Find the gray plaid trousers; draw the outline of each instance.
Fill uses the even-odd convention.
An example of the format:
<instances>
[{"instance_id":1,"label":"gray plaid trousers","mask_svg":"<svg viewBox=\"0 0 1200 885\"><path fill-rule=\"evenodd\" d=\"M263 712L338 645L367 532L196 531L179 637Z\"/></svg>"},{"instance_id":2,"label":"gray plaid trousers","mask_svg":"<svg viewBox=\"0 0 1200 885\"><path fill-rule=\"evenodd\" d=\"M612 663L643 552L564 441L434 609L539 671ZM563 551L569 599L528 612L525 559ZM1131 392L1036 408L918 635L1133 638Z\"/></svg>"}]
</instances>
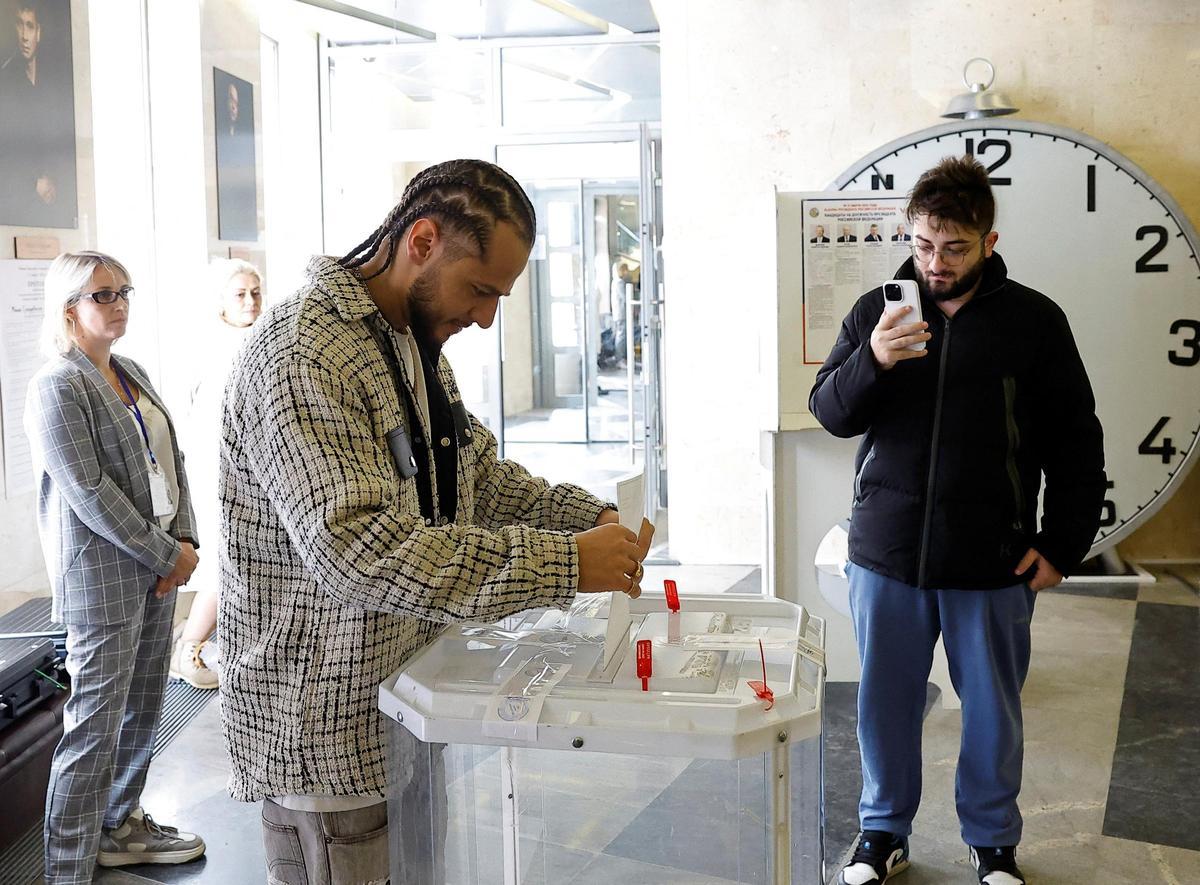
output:
<instances>
[{"instance_id":1,"label":"gray plaid trousers","mask_svg":"<svg viewBox=\"0 0 1200 885\"><path fill-rule=\"evenodd\" d=\"M71 693L64 711L64 734L56 750L51 768L44 825L45 851L46 885L84 885L91 882L102 827L118 827L139 804L148 770L166 682L176 593L159 600L149 591L142 606L131 621L113 625L67 625L67 669L71 679Z\"/></svg>"}]
</instances>

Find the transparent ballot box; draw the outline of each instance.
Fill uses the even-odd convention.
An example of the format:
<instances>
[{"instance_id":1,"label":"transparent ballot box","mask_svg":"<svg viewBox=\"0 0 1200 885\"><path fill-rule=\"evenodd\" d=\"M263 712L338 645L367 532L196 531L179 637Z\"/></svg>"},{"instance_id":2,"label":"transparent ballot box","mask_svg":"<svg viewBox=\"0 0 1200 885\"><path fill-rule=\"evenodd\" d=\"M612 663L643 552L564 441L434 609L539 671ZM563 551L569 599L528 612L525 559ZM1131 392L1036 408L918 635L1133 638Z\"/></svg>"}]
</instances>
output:
<instances>
[{"instance_id":1,"label":"transparent ballot box","mask_svg":"<svg viewBox=\"0 0 1200 885\"><path fill-rule=\"evenodd\" d=\"M454 624L380 686L380 707L388 720L391 881L408 885L525 885L529 883L824 883L821 720L824 686L824 622L795 604L759 596L682 596L678 611L669 612L662 594L633 600L605 595L581 596L571 611L533 610L494 625Z\"/></svg>"}]
</instances>

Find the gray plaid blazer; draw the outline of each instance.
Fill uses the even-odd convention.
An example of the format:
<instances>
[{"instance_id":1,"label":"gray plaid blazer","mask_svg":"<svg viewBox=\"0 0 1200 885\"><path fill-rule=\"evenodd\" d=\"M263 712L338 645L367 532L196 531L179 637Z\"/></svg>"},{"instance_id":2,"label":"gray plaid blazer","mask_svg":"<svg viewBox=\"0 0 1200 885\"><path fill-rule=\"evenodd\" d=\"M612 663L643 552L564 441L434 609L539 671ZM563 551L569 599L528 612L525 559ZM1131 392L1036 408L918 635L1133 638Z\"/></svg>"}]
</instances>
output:
<instances>
[{"instance_id":1,"label":"gray plaid blazer","mask_svg":"<svg viewBox=\"0 0 1200 885\"><path fill-rule=\"evenodd\" d=\"M198 541L183 460L167 408L150 384L144 369L126 356L112 358L169 420L180 494L178 513L167 531L160 528L153 511L143 436L119 397L86 355L76 349L43 365L28 386L24 425L31 445L38 500L38 525L53 596L53 619L66 624L117 624L131 619L158 578L170 573L181 550L177 538Z\"/></svg>"},{"instance_id":2,"label":"gray plaid blazer","mask_svg":"<svg viewBox=\"0 0 1200 885\"><path fill-rule=\"evenodd\" d=\"M384 724L377 706L378 685L450 621L495 620L529 607L570 605L578 585L578 551L572 533L592 527L606 503L574 485L550 485L511 461L498 459L495 437L472 415L469 443L458 447L457 521L427 524L420 511L415 479L400 478L385 438L405 418L387 365L367 324L392 335L362 282L329 258L314 258L307 268L308 284L257 321L235 362L225 390L220 461L222 718L231 764L230 793L242 802L294 794L382 794L386 785ZM462 401L449 362L441 356L438 375L452 403ZM431 446L421 470L433 471Z\"/></svg>"}]
</instances>

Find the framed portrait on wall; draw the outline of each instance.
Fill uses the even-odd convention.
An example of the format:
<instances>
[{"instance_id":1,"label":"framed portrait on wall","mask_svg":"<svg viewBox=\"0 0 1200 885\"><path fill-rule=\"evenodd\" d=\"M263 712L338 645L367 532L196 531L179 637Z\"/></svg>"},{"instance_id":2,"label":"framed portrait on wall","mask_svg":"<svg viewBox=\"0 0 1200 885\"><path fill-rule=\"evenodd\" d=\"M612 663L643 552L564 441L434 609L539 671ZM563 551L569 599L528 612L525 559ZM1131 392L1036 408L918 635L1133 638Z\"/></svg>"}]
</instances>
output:
<instances>
[{"instance_id":1,"label":"framed portrait on wall","mask_svg":"<svg viewBox=\"0 0 1200 885\"><path fill-rule=\"evenodd\" d=\"M52 228L76 228L78 212L70 0L0 0L0 225Z\"/></svg>"},{"instance_id":2,"label":"framed portrait on wall","mask_svg":"<svg viewBox=\"0 0 1200 885\"><path fill-rule=\"evenodd\" d=\"M253 84L214 67L214 101L218 219L218 235L220 240L258 241Z\"/></svg>"}]
</instances>

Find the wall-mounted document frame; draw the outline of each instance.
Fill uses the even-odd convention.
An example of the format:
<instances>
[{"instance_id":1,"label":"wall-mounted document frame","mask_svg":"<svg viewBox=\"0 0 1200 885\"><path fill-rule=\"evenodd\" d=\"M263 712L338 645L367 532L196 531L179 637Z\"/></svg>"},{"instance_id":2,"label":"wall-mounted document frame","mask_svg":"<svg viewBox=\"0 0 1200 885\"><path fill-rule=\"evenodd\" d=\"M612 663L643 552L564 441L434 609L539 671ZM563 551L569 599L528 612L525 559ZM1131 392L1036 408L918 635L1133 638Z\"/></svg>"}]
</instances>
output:
<instances>
[{"instance_id":1,"label":"wall-mounted document frame","mask_svg":"<svg viewBox=\"0 0 1200 885\"><path fill-rule=\"evenodd\" d=\"M38 347L44 309L43 282L51 262L45 260L0 260L0 420L2 427L5 498L9 499L35 490L31 451L23 426L26 391L29 381L44 361Z\"/></svg>"},{"instance_id":2,"label":"wall-mounted document frame","mask_svg":"<svg viewBox=\"0 0 1200 885\"><path fill-rule=\"evenodd\" d=\"M877 191L860 193L775 191L777 297L776 302L776 370L777 410L768 421L770 430L787 431L819 427L808 409L808 396L818 370L835 343L844 317L860 296L891 278L911 253L911 228L904 216L905 195Z\"/></svg>"}]
</instances>

